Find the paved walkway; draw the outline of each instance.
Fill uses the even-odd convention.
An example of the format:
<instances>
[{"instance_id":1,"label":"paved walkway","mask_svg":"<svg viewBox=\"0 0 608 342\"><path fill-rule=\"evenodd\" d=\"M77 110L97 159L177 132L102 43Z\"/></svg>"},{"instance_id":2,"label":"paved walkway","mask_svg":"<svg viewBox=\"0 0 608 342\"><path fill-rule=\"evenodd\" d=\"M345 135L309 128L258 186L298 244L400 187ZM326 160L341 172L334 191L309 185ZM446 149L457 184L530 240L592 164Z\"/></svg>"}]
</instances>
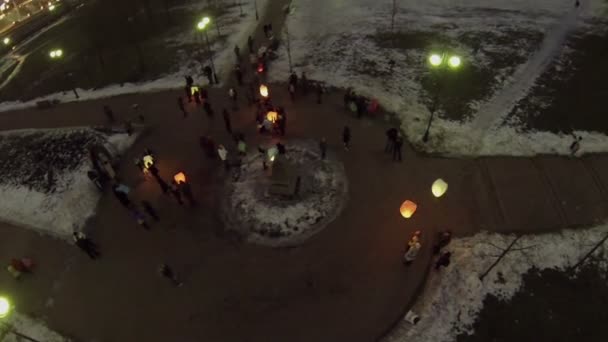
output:
<instances>
[{"instance_id":1,"label":"paved walkway","mask_svg":"<svg viewBox=\"0 0 608 342\"><path fill-rule=\"evenodd\" d=\"M601 154L578 159L556 157L455 159L431 157L406 149L403 163L392 163L383 151L388 123L380 119L354 119L342 107L342 92L327 93L323 105L317 105L312 95L290 104L284 85L271 85L271 91L278 104L284 104L289 115L287 145L290 139L328 139L331 150L343 162L349 179L350 199L340 218L299 248L274 249L244 244L224 232L217 214L218 196L224 174L218 162L204 159L198 146L198 136L208 133L234 151L220 115L222 107L229 108L226 89L213 89L210 95L217 114L213 121L191 106L191 116L183 120L174 101L181 91L123 96L104 100L65 104L47 111L30 110L0 114L0 128L7 129L94 125L103 123L102 103L111 105L119 115L129 112L130 104L139 103L145 113L148 130L125 157L119 176L134 189L134 197L147 199L160 208L161 222L147 232L138 227L110 193L106 193L98 205L98 215L91 223L91 236L102 245L103 259L92 261L74 247L20 228L0 224L0 261L18 255L30 255L40 264L36 274L16 284L5 272L0 273L1 291L13 297L20 312L44 318L53 329L84 341L371 341L383 334L413 300L430 260L430 239L439 229L450 229L463 236L482 230L534 233L593 224L607 217L608 157ZM161 194L155 182L143 182L131 161L146 145L158 152L161 174L166 178L183 169L190 177L201 206L195 210L184 209ZM418 229L424 231L424 254L409 268L404 268L400 259L407 239ZM233 117L233 130L245 132L250 147L262 139L254 133L253 109L242 104ZM183 288L174 288L156 275L156 267L162 260L174 265L186 282ZM440 176L449 183L448 195L438 200L430 194L430 183ZM399 205L408 198L420 205L413 218L406 221L399 214ZM343 152L340 134L345 123L351 127L354 144L350 152Z\"/></svg>"}]
</instances>

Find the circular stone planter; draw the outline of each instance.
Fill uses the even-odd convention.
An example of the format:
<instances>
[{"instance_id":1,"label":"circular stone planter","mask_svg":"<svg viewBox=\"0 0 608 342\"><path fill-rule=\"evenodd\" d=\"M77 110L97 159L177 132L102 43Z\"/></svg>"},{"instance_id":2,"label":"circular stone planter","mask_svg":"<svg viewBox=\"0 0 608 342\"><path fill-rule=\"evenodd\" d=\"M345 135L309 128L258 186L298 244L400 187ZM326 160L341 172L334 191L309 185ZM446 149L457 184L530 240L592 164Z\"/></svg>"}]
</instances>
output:
<instances>
[{"instance_id":1,"label":"circular stone planter","mask_svg":"<svg viewBox=\"0 0 608 342\"><path fill-rule=\"evenodd\" d=\"M347 179L342 163L330 157L320 161L320 152L317 142L302 141L290 142L286 144L286 153L277 158L278 166L268 162L268 170L263 170L263 160L268 156L253 151L243 158L241 165L233 170L234 176L229 178L223 203L223 217L228 229L235 230L250 242L277 247L298 245L322 229L339 215L348 197ZM297 193L291 196L270 191L271 186L277 182L276 173L286 174L292 185L299 176L299 184ZM275 171L275 178L271 175Z\"/></svg>"}]
</instances>

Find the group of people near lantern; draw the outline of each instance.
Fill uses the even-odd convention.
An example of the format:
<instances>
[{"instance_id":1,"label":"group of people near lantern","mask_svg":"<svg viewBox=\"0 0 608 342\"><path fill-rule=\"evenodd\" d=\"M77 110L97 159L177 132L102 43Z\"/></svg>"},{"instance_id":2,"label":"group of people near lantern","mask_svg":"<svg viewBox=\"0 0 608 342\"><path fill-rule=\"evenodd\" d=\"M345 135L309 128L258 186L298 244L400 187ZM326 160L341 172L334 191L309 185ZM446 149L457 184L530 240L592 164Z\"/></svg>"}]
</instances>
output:
<instances>
[{"instance_id":1,"label":"group of people near lantern","mask_svg":"<svg viewBox=\"0 0 608 342\"><path fill-rule=\"evenodd\" d=\"M265 133L276 134L283 136L285 135L287 117L285 109L282 107L272 105L271 100L268 98L260 100L256 113L256 120L259 133L263 134Z\"/></svg>"}]
</instances>

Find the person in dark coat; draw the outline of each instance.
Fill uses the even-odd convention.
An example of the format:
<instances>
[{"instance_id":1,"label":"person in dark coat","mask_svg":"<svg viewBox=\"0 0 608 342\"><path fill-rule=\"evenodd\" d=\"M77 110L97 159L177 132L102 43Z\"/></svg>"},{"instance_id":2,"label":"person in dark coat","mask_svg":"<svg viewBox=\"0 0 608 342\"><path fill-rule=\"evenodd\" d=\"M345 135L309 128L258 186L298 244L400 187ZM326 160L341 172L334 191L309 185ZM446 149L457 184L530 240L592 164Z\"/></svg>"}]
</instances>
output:
<instances>
[{"instance_id":1,"label":"person in dark coat","mask_svg":"<svg viewBox=\"0 0 608 342\"><path fill-rule=\"evenodd\" d=\"M229 97L233 103L233 108L234 110L238 109L238 103L237 105L238 95L236 89L232 88L229 88L229 93L228 91Z\"/></svg>"},{"instance_id":2,"label":"person in dark coat","mask_svg":"<svg viewBox=\"0 0 608 342\"><path fill-rule=\"evenodd\" d=\"M197 106L201 105L201 101L200 94L199 90L197 90L193 92L193 97L195 102Z\"/></svg>"},{"instance_id":3,"label":"person in dark coat","mask_svg":"<svg viewBox=\"0 0 608 342\"><path fill-rule=\"evenodd\" d=\"M289 77L289 84L293 84L295 89L296 85L297 87L298 78L296 73L294 72L292 72Z\"/></svg>"},{"instance_id":4,"label":"person in dark coat","mask_svg":"<svg viewBox=\"0 0 608 342\"><path fill-rule=\"evenodd\" d=\"M290 83L288 86L288 91L290 95L290 97L292 102L295 102L295 93L296 91L294 83Z\"/></svg>"},{"instance_id":5,"label":"person in dark coat","mask_svg":"<svg viewBox=\"0 0 608 342\"><path fill-rule=\"evenodd\" d=\"M319 143L319 145L321 153L321 160L325 160L326 156L327 148L327 143L325 138L322 138Z\"/></svg>"},{"instance_id":6,"label":"person in dark coat","mask_svg":"<svg viewBox=\"0 0 608 342\"><path fill-rule=\"evenodd\" d=\"M185 86L184 90L189 103L193 102L192 101L192 97L191 88L189 86Z\"/></svg>"},{"instance_id":7,"label":"person in dark coat","mask_svg":"<svg viewBox=\"0 0 608 342\"><path fill-rule=\"evenodd\" d=\"M402 160L402 155L401 151L403 144L403 138L399 132L394 142L393 155L393 161L397 161L397 159L400 163Z\"/></svg>"},{"instance_id":8,"label":"person in dark coat","mask_svg":"<svg viewBox=\"0 0 608 342\"><path fill-rule=\"evenodd\" d=\"M300 82L302 91L304 95L307 95L308 91L308 80L305 72L303 71L301 75Z\"/></svg>"},{"instance_id":9,"label":"person in dark coat","mask_svg":"<svg viewBox=\"0 0 608 342\"><path fill-rule=\"evenodd\" d=\"M243 85L243 74L241 70L239 65L238 64L235 68L235 74L237 81L240 87L241 86Z\"/></svg>"},{"instance_id":10,"label":"person in dark coat","mask_svg":"<svg viewBox=\"0 0 608 342\"><path fill-rule=\"evenodd\" d=\"M362 96L357 96L355 100L355 102L357 110L357 118L361 118L365 112L366 110L366 99Z\"/></svg>"},{"instance_id":11,"label":"person in dark coat","mask_svg":"<svg viewBox=\"0 0 608 342\"><path fill-rule=\"evenodd\" d=\"M158 271L161 276L168 279L173 285L177 287L181 287L183 284L178 278L174 271L166 264L165 265L164 263L159 266Z\"/></svg>"},{"instance_id":12,"label":"person in dark coat","mask_svg":"<svg viewBox=\"0 0 608 342\"><path fill-rule=\"evenodd\" d=\"M180 110L183 114L183 117L186 118L188 114L185 108L184 103L182 97L178 97L177 99L177 103Z\"/></svg>"},{"instance_id":13,"label":"person in dark coat","mask_svg":"<svg viewBox=\"0 0 608 342\"><path fill-rule=\"evenodd\" d=\"M236 46L235 44L234 51L236 58L238 64L240 61L240 49L237 44Z\"/></svg>"},{"instance_id":14,"label":"person in dark coat","mask_svg":"<svg viewBox=\"0 0 608 342\"><path fill-rule=\"evenodd\" d=\"M179 182L178 185L181 191L181 192L188 201L193 208L196 205L196 201L193 195L190 184L186 182Z\"/></svg>"},{"instance_id":15,"label":"person in dark coat","mask_svg":"<svg viewBox=\"0 0 608 342\"><path fill-rule=\"evenodd\" d=\"M448 245L451 241L452 234L450 230L446 231L440 232L438 234L437 242L433 247L433 254L436 255L441 251L441 249Z\"/></svg>"},{"instance_id":16,"label":"person in dark coat","mask_svg":"<svg viewBox=\"0 0 608 342\"><path fill-rule=\"evenodd\" d=\"M269 28L267 24L266 24L264 25L263 26L263 30L266 38L268 38Z\"/></svg>"},{"instance_id":17,"label":"person in dark coat","mask_svg":"<svg viewBox=\"0 0 608 342\"><path fill-rule=\"evenodd\" d=\"M207 101L208 97L208 92L206 88L202 88L201 90L200 88L200 97L201 101Z\"/></svg>"},{"instance_id":18,"label":"person in dark coat","mask_svg":"<svg viewBox=\"0 0 608 342\"><path fill-rule=\"evenodd\" d=\"M142 206L147 214L151 217L156 221L160 221L160 218L156 210L148 201L144 200L142 202Z\"/></svg>"},{"instance_id":19,"label":"person in dark coat","mask_svg":"<svg viewBox=\"0 0 608 342\"><path fill-rule=\"evenodd\" d=\"M443 266L443 267L447 267L450 264L451 252L447 251L445 252L443 252L439 258L437 260L435 264L435 270L439 271L438 270Z\"/></svg>"},{"instance_id":20,"label":"person in dark coat","mask_svg":"<svg viewBox=\"0 0 608 342\"><path fill-rule=\"evenodd\" d=\"M73 239L75 244L88 255L91 259L95 259L100 256L97 246L94 242L87 237L84 233L80 232L73 232Z\"/></svg>"},{"instance_id":21,"label":"person in dark coat","mask_svg":"<svg viewBox=\"0 0 608 342\"><path fill-rule=\"evenodd\" d=\"M396 139L398 134L398 130L395 128L391 128L386 131L387 140L385 148L385 152L388 153L394 152L393 151Z\"/></svg>"},{"instance_id":22,"label":"person in dark coat","mask_svg":"<svg viewBox=\"0 0 608 342\"><path fill-rule=\"evenodd\" d=\"M181 194L178 187L177 183L173 180L170 188L172 195L176 198L177 202L181 205L183 205L183 200L182 202Z\"/></svg>"},{"instance_id":23,"label":"person in dark coat","mask_svg":"<svg viewBox=\"0 0 608 342\"><path fill-rule=\"evenodd\" d=\"M209 101L205 101L203 105L205 112L209 118L213 118L214 114L214 112Z\"/></svg>"},{"instance_id":24,"label":"person in dark coat","mask_svg":"<svg viewBox=\"0 0 608 342\"><path fill-rule=\"evenodd\" d=\"M113 192L116 197L119 201L124 207L129 208L131 207L131 202L128 197L128 196L125 192L118 190L119 186L120 185L116 184L113 187Z\"/></svg>"},{"instance_id":25,"label":"person in dark coat","mask_svg":"<svg viewBox=\"0 0 608 342\"><path fill-rule=\"evenodd\" d=\"M223 109L222 113L226 129L226 130L229 134L233 134L232 133L231 121L229 112L225 109Z\"/></svg>"},{"instance_id":26,"label":"person in dark coat","mask_svg":"<svg viewBox=\"0 0 608 342\"><path fill-rule=\"evenodd\" d=\"M351 134L350 129L348 126L344 126L344 128L342 134L342 138L345 150L348 151L349 151L350 146Z\"/></svg>"},{"instance_id":27,"label":"person in dark coat","mask_svg":"<svg viewBox=\"0 0 608 342\"><path fill-rule=\"evenodd\" d=\"M253 50L253 39L251 35L249 36L248 37L248 44L249 52L251 53L255 52Z\"/></svg>"},{"instance_id":28,"label":"person in dark coat","mask_svg":"<svg viewBox=\"0 0 608 342\"><path fill-rule=\"evenodd\" d=\"M105 114L107 118L110 123L114 123L115 122L115 118L113 112L109 106L108 105L104 105L103 108L104 114Z\"/></svg>"},{"instance_id":29,"label":"person in dark coat","mask_svg":"<svg viewBox=\"0 0 608 342\"><path fill-rule=\"evenodd\" d=\"M276 146L278 151L280 155L284 155L286 153L286 149L284 145L279 142L278 142L274 145Z\"/></svg>"},{"instance_id":30,"label":"person in dark coat","mask_svg":"<svg viewBox=\"0 0 608 342\"><path fill-rule=\"evenodd\" d=\"M317 103L319 104L323 103L322 102L323 86L320 84L318 84L316 88L317 99Z\"/></svg>"},{"instance_id":31,"label":"person in dark coat","mask_svg":"<svg viewBox=\"0 0 608 342\"><path fill-rule=\"evenodd\" d=\"M165 194L168 192L169 188L168 184L160 177L158 168L154 165L151 165L149 168L150 172L153 176L161 188L162 192Z\"/></svg>"},{"instance_id":32,"label":"person in dark coat","mask_svg":"<svg viewBox=\"0 0 608 342\"><path fill-rule=\"evenodd\" d=\"M203 72L204 74L207 78L210 85L214 84L213 83L213 74L212 70L210 66L206 66L203 68Z\"/></svg>"}]
</instances>

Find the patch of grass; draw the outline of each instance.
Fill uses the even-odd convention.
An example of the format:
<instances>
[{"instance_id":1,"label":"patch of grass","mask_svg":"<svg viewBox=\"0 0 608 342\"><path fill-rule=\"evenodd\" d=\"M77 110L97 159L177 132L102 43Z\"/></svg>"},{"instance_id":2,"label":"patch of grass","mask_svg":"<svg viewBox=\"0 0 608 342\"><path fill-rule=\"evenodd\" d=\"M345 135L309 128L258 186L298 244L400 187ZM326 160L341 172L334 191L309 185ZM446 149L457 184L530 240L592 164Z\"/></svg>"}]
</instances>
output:
<instances>
[{"instance_id":1,"label":"patch of grass","mask_svg":"<svg viewBox=\"0 0 608 342\"><path fill-rule=\"evenodd\" d=\"M367 37L375 42L378 47L383 48L388 48L404 50L417 49L421 49L425 50L437 45L445 47L454 47L457 45L448 37L437 32L429 31L410 31L406 32L381 32Z\"/></svg>"}]
</instances>

